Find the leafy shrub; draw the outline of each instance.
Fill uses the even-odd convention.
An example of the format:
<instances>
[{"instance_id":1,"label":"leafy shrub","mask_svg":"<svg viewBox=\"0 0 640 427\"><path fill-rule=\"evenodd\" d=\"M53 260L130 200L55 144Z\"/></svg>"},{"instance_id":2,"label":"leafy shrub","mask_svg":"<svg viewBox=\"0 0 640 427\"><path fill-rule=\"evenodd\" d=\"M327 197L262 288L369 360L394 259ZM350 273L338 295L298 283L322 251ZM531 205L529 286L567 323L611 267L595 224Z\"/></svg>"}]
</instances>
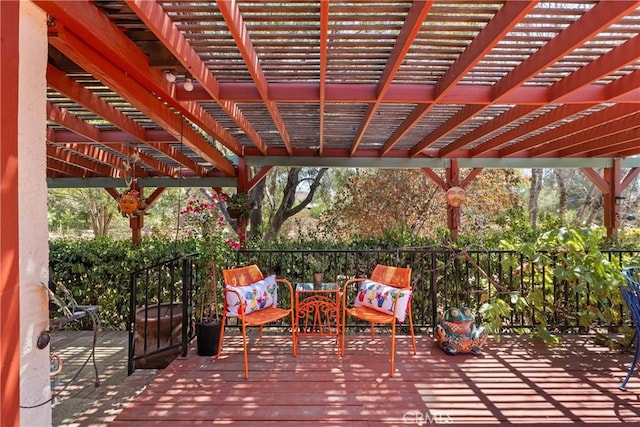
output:
<instances>
[{"instance_id":1,"label":"leafy shrub","mask_svg":"<svg viewBox=\"0 0 640 427\"><path fill-rule=\"evenodd\" d=\"M54 282L68 288L80 305L99 305L101 325L103 329L123 330L128 321L129 303L129 276L130 272L145 266L166 260L172 257L193 252L194 241L174 242L167 239L144 239L138 246L129 241L102 238L94 240L52 240L49 244L50 254L49 258Z\"/></svg>"}]
</instances>

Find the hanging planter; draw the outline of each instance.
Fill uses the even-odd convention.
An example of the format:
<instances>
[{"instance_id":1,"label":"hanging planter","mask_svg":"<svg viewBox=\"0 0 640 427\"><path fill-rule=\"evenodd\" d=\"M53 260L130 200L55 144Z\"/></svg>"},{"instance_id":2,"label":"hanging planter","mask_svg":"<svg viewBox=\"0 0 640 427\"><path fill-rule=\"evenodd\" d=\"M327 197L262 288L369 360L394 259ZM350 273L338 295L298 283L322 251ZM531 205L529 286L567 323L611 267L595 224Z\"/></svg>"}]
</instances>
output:
<instances>
[{"instance_id":1,"label":"hanging planter","mask_svg":"<svg viewBox=\"0 0 640 427\"><path fill-rule=\"evenodd\" d=\"M246 218L254 207L255 206L254 202L250 199L249 195L245 193L237 193L227 198L226 203L227 211L230 217L236 219L242 218Z\"/></svg>"}]
</instances>

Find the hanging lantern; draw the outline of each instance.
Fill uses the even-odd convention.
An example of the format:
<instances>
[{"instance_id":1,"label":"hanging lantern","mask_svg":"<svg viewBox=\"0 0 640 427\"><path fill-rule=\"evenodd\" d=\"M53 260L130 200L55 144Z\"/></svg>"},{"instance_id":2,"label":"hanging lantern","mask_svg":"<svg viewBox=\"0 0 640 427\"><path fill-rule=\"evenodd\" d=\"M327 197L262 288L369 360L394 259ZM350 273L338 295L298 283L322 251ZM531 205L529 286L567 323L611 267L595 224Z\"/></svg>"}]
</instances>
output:
<instances>
[{"instance_id":1,"label":"hanging lantern","mask_svg":"<svg viewBox=\"0 0 640 427\"><path fill-rule=\"evenodd\" d=\"M457 186L453 186L448 189L446 193L446 200L448 205L454 207L458 207L462 205L466 202L467 197L466 192L463 188Z\"/></svg>"},{"instance_id":2,"label":"hanging lantern","mask_svg":"<svg viewBox=\"0 0 640 427\"><path fill-rule=\"evenodd\" d=\"M133 194L125 193L119 198L118 203L120 210L123 215L130 215L134 213L138 210L138 200Z\"/></svg>"}]
</instances>

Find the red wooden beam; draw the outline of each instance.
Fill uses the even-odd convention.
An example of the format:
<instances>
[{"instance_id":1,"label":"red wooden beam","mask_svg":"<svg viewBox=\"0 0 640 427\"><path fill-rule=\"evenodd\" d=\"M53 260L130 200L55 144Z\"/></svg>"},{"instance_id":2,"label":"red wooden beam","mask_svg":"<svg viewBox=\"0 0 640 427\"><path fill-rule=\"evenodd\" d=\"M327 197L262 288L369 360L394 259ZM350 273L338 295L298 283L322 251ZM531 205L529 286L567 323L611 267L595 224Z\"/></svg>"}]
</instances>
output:
<instances>
[{"instance_id":1,"label":"red wooden beam","mask_svg":"<svg viewBox=\"0 0 640 427\"><path fill-rule=\"evenodd\" d=\"M267 81L252 42L250 38L248 29L245 24L236 0L229 0L216 3L229 29L244 60L248 70L254 81L263 101L273 120L287 149L290 153L292 149L290 138L284 122L281 116L276 103L270 100L269 97Z\"/></svg>"},{"instance_id":2,"label":"red wooden beam","mask_svg":"<svg viewBox=\"0 0 640 427\"><path fill-rule=\"evenodd\" d=\"M85 122L67 111L48 102L47 105L48 119L56 122L70 130L80 134L97 142L101 141L101 133L98 128ZM177 172L174 168L139 151L140 162L160 172L161 174L169 176L176 176ZM126 157L130 157L134 154L134 150L121 144L119 146L115 145L110 146L110 148L121 153Z\"/></svg>"},{"instance_id":3,"label":"red wooden beam","mask_svg":"<svg viewBox=\"0 0 640 427\"><path fill-rule=\"evenodd\" d=\"M100 141L101 137L100 134L100 130L96 127L80 119L73 114L47 101L47 119L57 123L66 128L88 138L93 141Z\"/></svg>"},{"instance_id":4,"label":"red wooden beam","mask_svg":"<svg viewBox=\"0 0 640 427\"><path fill-rule=\"evenodd\" d=\"M590 151L585 154L590 157L614 157L623 158L633 156L640 154L640 132L636 132L635 135L620 135L620 138L625 137L623 142L607 140L607 144L602 148Z\"/></svg>"},{"instance_id":5,"label":"red wooden beam","mask_svg":"<svg viewBox=\"0 0 640 427\"><path fill-rule=\"evenodd\" d=\"M585 43L588 39L609 26L630 11L635 9L636 5L629 5L630 2L615 1L617 2L602 2L595 5L580 18L547 43L510 72L492 87L492 98L494 103L500 102L501 98L533 77L571 51ZM411 149L410 153L413 157L430 146L485 109L488 106L467 105L438 128L429 134Z\"/></svg>"},{"instance_id":6,"label":"red wooden beam","mask_svg":"<svg viewBox=\"0 0 640 427\"><path fill-rule=\"evenodd\" d=\"M521 105L513 107L494 119L478 127L455 141L440 149L439 154L440 157L445 157L456 151L481 138L486 135L493 133L526 116L539 109L539 107L534 105Z\"/></svg>"},{"instance_id":7,"label":"red wooden beam","mask_svg":"<svg viewBox=\"0 0 640 427\"><path fill-rule=\"evenodd\" d=\"M495 100L491 97L491 87L468 84L454 86L440 98L435 97L435 84L392 83L383 99L383 103L418 104L424 106L432 103L445 104L471 104L486 105L493 104ZM634 97L615 99L624 96L629 92L638 91L638 83L627 82L626 89L614 94L607 94L607 88L612 88L625 76L607 85L597 84L587 85L563 97L562 102L566 104L589 104L605 102L614 99L618 102L640 104L640 98ZM329 103L370 103L376 100L376 83L327 83L325 87L325 101ZM275 102L298 103L310 103L319 102L320 85L316 83L269 83L268 88L270 99ZM499 101L503 104L516 105L534 105L543 106L548 104L550 87L540 86L521 86L508 93ZM247 103L261 103L262 99L254 83L220 83L220 97L224 99ZM183 92L178 88L176 95L177 99L203 102L212 101L211 97L202 89L198 83L194 83L194 90L190 92Z\"/></svg>"},{"instance_id":8,"label":"red wooden beam","mask_svg":"<svg viewBox=\"0 0 640 427\"><path fill-rule=\"evenodd\" d=\"M437 83L435 89L435 96L438 100L450 90L480 61L537 5L538 1L515 1L511 0L506 2L497 12L489 22L478 34L456 61L452 65Z\"/></svg>"},{"instance_id":9,"label":"red wooden beam","mask_svg":"<svg viewBox=\"0 0 640 427\"><path fill-rule=\"evenodd\" d=\"M208 172L206 168L197 163L180 151L176 149L173 145L162 142L148 142L147 145L164 154L170 157L188 169L195 172L198 176L207 176Z\"/></svg>"},{"instance_id":10,"label":"red wooden beam","mask_svg":"<svg viewBox=\"0 0 640 427\"><path fill-rule=\"evenodd\" d=\"M327 55L328 57L327 47L329 20L329 2L320 2L320 62L319 85L319 139L318 143L319 147L319 155L323 157L324 151L324 124L326 89Z\"/></svg>"},{"instance_id":11,"label":"red wooden beam","mask_svg":"<svg viewBox=\"0 0 640 427\"><path fill-rule=\"evenodd\" d=\"M581 168L582 173L604 194L608 193L610 189L608 184L606 180L602 178L598 172L592 168Z\"/></svg>"},{"instance_id":12,"label":"red wooden beam","mask_svg":"<svg viewBox=\"0 0 640 427\"><path fill-rule=\"evenodd\" d=\"M549 102L562 102L562 98L591 83L627 65L636 61L640 58L640 34L613 49L551 86L549 93Z\"/></svg>"},{"instance_id":13,"label":"red wooden beam","mask_svg":"<svg viewBox=\"0 0 640 427\"><path fill-rule=\"evenodd\" d=\"M640 68L606 85L606 99L618 102L623 102L620 98L630 94L632 95L630 101L640 101Z\"/></svg>"},{"instance_id":14,"label":"red wooden beam","mask_svg":"<svg viewBox=\"0 0 640 427\"><path fill-rule=\"evenodd\" d=\"M18 142L19 32L20 1L0 1L0 39L2 43L0 50L0 94L0 142L0 309L0 386L0 413L2 424L11 427L20 426L20 378L22 370L21 362L20 281L19 213L18 158Z\"/></svg>"},{"instance_id":15,"label":"red wooden beam","mask_svg":"<svg viewBox=\"0 0 640 427\"><path fill-rule=\"evenodd\" d=\"M58 176L87 178L96 175L94 175L85 169L79 167L72 164L66 163L56 158L47 157L47 176L50 177Z\"/></svg>"},{"instance_id":16,"label":"red wooden beam","mask_svg":"<svg viewBox=\"0 0 640 427\"><path fill-rule=\"evenodd\" d=\"M556 123L581 112L594 105L563 105L526 122L525 123L486 141L470 150L470 156L477 156L491 150L495 149L516 139L555 123ZM502 155L506 156L513 152L521 151L529 147L529 139L522 142L513 144L504 148Z\"/></svg>"},{"instance_id":17,"label":"red wooden beam","mask_svg":"<svg viewBox=\"0 0 640 427\"><path fill-rule=\"evenodd\" d=\"M447 183L435 172L432 169L428 168L422 168L421 170L439 187L444 191L446 191L448 187L447 188Z\"/></svg>"},{"instance_id":18,"label":"red wooden beam","mask_svg":"<svg viewBox=\"0 0 640 427\"><path fill-rule=\"evenodd\" d=\"M255 129L233 101L224 101L219 98L219 84L217 80L200 57L163 9L157 2L138 0L125 0L129 6L172 54L174 55L215 101L219 104L223 111L232 118L261 152L266 152L266 146Z\"/></svg>"},{"instance_id":19,"label":"red wooden beam","mask_svg":"<svg viewBox=\"0 0 640 427\"><path fill-rule=\"evenodd\" d=\"M604 194L604 212L603 219L604 225L607 230L607 236L615 236L620 222L619 215L620 206L616 202L616 198L620 195L621 191L620 186L621 168L619 159L614 159L613 162L612 167L604 169L603 173L605 181L609 184L609 191Z\"/></svg>"},{"instance_id":20,"label":"red wooden beam","mask_svg":"<svg viewBox=\"0 0 640 427\"><path fill-rule=\"evenodd\" d=\"M616 146L624 144L630 141L634 141L640 138L640 122L636 118L635 127L627 130L614 129L614 126L605 125L600 129L587 131L584 137L586 140L579 144L567 149L558 151L560 157L575 157L584 155L596 151L604 155L608 153L614 153L617 151Z\"/></svg>"},{"instance_id":21,"label":"red wooden beam","mask_svg":"<svg viewBox=\"0 0 640 427\"><path fill-rule=\"evenodd\" d=\"M247 188L247 192L251 191L268 173L272 168L272 166L265 166L267 167L263 167L248 181Z\"/></svg>"},{"instance_id":22,"label":"red wooden beam","mask_svg":"<svg viewBox=\"0 0 640 427\"><path fill-rule=\"evenodd\" d=\"M106 151L99 146L86 144L56 144L58 147L48 144L48 148L51 147L57 149L66 149L74 153L78 153L84 157L88 157L94 159L101 164L105 164L115 169L111 176L118 177L125 168L123 159L111 153Z\"/></svg>"},{"instance_id":23,"label":"red wooden beam","mask_svg":"<svg viewBox=\"0 0 640 427\"><path fill-rule=\"evenodd\" d=\"M181 118L174 113L161 101L154 95L131 79L119 69L109 62L91 47L71 33L61 28L56 36L49 38L50 43L76 63L82 63L86 69L117 93L130 102L133 106L153 120L179 140L183 139L186 144L209 162L215 165L229 176L235 176L235 169L232 163L189 126L183 126Z\"/></svg>"},{"instance_id":24,"label":"red wooden beam","mask_svg":"<svg viewBox=\"0 0 640 427\"><path fill-rule=\"evenodd\" d=\"M536 150L535 156L568 156L594 149L601 148L602 146L594 145L590 142L598 140L600 144L607 143L607 138L611 137L624 131L638 127L640 124L640 112L636 112L636 114L628 115L618 119L613 118L609 121L595 126L590 126L584 130L572 134L556 140L542 151L542 149Z\"/></svg>"},{"instance_id":25,"label":"red wooden beam","mask_svg":"<svg viewBox=\"0 0 640 427\"><path fill-rule=\"evenodd\" d=\"M48 86L108 121L120 129L126 132L138 140L144 142L146 137L144 128L116 109L114 108L101 98L97 96L74 80L68 77L61 71L49 64L47 67L47 82Z\"/></svg>"},{"instance_id":26,"label":"red wooden beam","mask_svg":"<svg viewBox=\"0 0 640 427\"><path fill-rule=\"evenodd\" d=\"M177 169L166 164L145 153L145 152L129 145L122 144L119 146L111 146L109 147L123 153L127 158L132 159L137 156L138 160L134 163L132 163L132 167L136 168L135 163L140 163L146 165L160 174L171 177L176 177L180 174ZM142 169L134 169L137 176L145 176L149 173Z\"/></svg>"},{"instance_id":27,"label":"red wooden beam","mask_svg":"<svg viewBox=\"0 0 640 427\"><path fill-rule=\"evenodd\" d=\"M549 143L600 125L638 112L638 108L633 105L627 104L619 104L596 112L575 120L563 125L538 134L524 141L511 145L500 150L500 157L518 156L529 150L533 150L525 155L528 157L533 156L544 155L546 152L557 149L557 145L550 145L542 146L543 143ZM564 109L566 114L571 112L569 106L563 106L556 109ZM542 128L542 126L534 122L532 125Z\"/></svg>"},{"instance_id":28,"label":"red wooden beam","mask_svg":"<svg viewBox=\"0 0 640 427\"><path fill-rule=\"evenodd\" d=\"M387 156L393 148L413 127L423 117L428 113L435 104L419 104L411 112L393 132L380 150L379 157Z\"/></svg>"},{"instance_id":29,"label":"red wooden beam","mask_svg":"<svg viewBox=\"0 0 640 427\"><path fill-rule=\"evenodd\" d=\"M623 158L627 157L640 155L640 139L635 140L631 140L621 145L617 145L616 147L618 151L616 152L616 156Z\"/></svg>"},{"instance_id":30,"label":"red wooden beam","mask_svg":"<svg viewBox=\"0 0 640 427\"><path fill-rule=\"evenodd\" d=\"M548 94L549 102L567 97L581 88L625 66L640 57L640 35L612 50L551 86ZM497 118L478 128L443 148L440 153L441 157L471 143L496 130L498 125L503 127L509 124L508 119L512 118L512 122L536 110L537 108L516 107ZM472 155L477 155L497 147L508 141L512 140L532 131L531 121L528 123L498 137L475 148ZM568 115L575 114L580 110L567 106ZM551 113L564 119L561 113L557 110ZM591 105L585 104L583 109L587 109ZM512 146L506 150L513 150L517 147ZM549 117L548 113L542 117Z\"/></svg>"},{"instance_id":31,"label":"red wooden beam","mask_svg":"<svg viewBox=\"0 0 640 427\"><path fill-rule=\"evenodd\" d=\"M380 105L395 75L402 64L407 53L411 47L422 26L422 24L433 4L433 0L414 1L406 17L402 28L399 33L393 48L387 59L386 65L376 86L376 98L375 102L369 105L359 126L349 152L354 153L357 149L369 125Z\"/></svg>"},{"instance_id":32,"label":"red wooden beam","mask_svg":"<svg viewBox=\"0 0 640 427\"><path fill-rule=\"evenodd\" d=\"M456 83L460 81L469 70L473 68L502 38L506 34L536 5L537 1L526 2L516 1L510 1L504 5L481 31L467 49L451 66L434 88L432 102L439 102L454 88ZM415 124L430 111L434 104L418 105L392 134L384 144L379 155L385 156Z\"/></svg>"},{"instance_id":33,"label":"red wooden beam","mask_svg":"<svg viewBox=\"0 0 640 427\"><path fill-rule=\"evenodd\" d=\"M466 188L476 176L480 174L482 172L483 168L475 168L470 171L470 172L460 183L461 188Z\"/></svg>"},{"instance_id":34,"label":"red wooden beam","mask_svg":"<svg viewBox=\"0 0 640 427\"><path fill-rule=\"evenodd\" d=\"M630 169L622 180L621 182L621 186L620 190L623 191L627 188L630 183L640 174L640 168L636 167L631 169Z\"/></svg>"},{"instance_id":35,"label":"red wooden beam","mask_svg":"<svg viewBox=\"0 0 640 427\"><path fill-rule=\"evenodd\" d=\"M76 177L83 178L87 176L87 171L91 172L97 175L104 176L109 176L114 178L120 176L118 169L104 164L99 164L85 157L81 156L77 153L47 144L47 156L62 163L82 169L76 169L77 173ZM83 148L90 148L95 152L96 148L84 145Z\"/></svg>"},{"instance_id":36,"label":"red wooden beam","mask_svg":"<svg viewBox=\"0 0 640 427\"><path fill-rule=\"evenodd\" d=\"M447 120L443 124L433 131L425 136L418 144L414 145L409 154L413 157L417 156L440 139L446 136L455 130L461 125L479 113L486 109L488 105L467 105L461 109Z\"/></svg>"},{"instance_id":37,"label":"red wooden beam","mask_svg":"<svg viewBox=\"0 0 640 427\"><path fill-rule=\"evenodd\" d=\"M144 198L145 202L146 203L148 207L151 207L165 191L167 189L163 187L157 187L159 188L155 188L151 195Z\"/></svg>"},{"instance_id":38,"label":"red wooden beam","mask_svg":"<svg viewBox=\"0 0 640 427\"><path fill-rule=\"evenodd\" d=\"M603 1L597 3L588 11L546 44L535 52L502 79L493 86L492 94L494 99L498 100L508 93L545 69L551 64L555 63L569 52L581 46L587 41L619 20L638 7L638 2L632 1Z\"/></svg>"},{"instance_id":39,"label":"red wooden beam","mask_svg":"<svg viewBox=\"0 0 640 427\"><path fill-rule=\"evenodd\" d=\"M33 0L36 4L56 20L58 28L66 28L95 49L102 56L125 74L131 82L137 82L155 95L160 97L171 106L216 139L237 155L241 152L241 145L228 133L225 128L194 102L181 102L174 98L175 86L166 81L163 71L149 67L149 58L99 9L92 2L85 0L70 1L58 0ZM77 58L76 63L85 69L91 64L85 64L83 58ZM55 33L56 27L52 27L49 34Z\"/></svg>"},{"instance_id":40,"label":"red wooden beam","mask_svg":"<svg viewBox=\"0 0 640 427\"><path fill-rule=\"evenodd\" d=\"M118 144L130 139L131 136L142 142L147 142L147 131L141 126L116 109L109 105L101 98L97 96L53 66L49 65L47 69L47 79L48 85L57 91L108 121L117 127L123 130L127 134L121 134L116 140ZM87 135L91 140L102 143L108 132L99 132L99 137ZM175 170L169 171L168 166L163 166L158 170L164 170L166 175L173 176L176 174ZM205 175L206 173L202 167L197 165L194 171L199 171L200 174ZM84 136L85 134L69 126L59 122L62 125ZM185 166L189 168L194 167L193 162L188 162ZM167 153L164 153L178 161L180 160ZM174 142L175 138L171 137Z\"/></svg>"},{"instance_id":41,"label":"red wooden beam","mask_svg":"<svg viewBox=\"0 0 640 427\"><path fill-rule=\"evenodd\" d=\"M80 136L74 132L63 129L53 129L49 128L47 132L51 132L48 138L51 142L70 143L88 143L92 144L93 140ZM153 142L160 143L180 144L180 140L176 138L165 130L161 129L150 129L146 131L146 142L149 143ZM104 145L120 144L124 141L131 139L130 134L119 130L101 130L101 139L100 143Z\"/></svg>"}]
</instances>

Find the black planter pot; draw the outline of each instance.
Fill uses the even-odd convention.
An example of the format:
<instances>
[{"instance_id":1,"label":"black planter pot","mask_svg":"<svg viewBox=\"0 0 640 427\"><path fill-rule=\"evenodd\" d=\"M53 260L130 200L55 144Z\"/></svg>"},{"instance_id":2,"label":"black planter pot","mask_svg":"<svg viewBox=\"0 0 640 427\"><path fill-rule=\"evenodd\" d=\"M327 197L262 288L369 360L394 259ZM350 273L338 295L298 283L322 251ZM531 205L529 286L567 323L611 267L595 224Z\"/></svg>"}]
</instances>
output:
<instances>
[{"instance_id":1,"label":"black planter pot","mask_svg":"<svg viewBox=\"0 0 640 427\"><path fill-rule=\"evenodd\" d=\"M201 356L213 356L217 354L222 322L204 323L200 323L196 323L197 347L197 353Z\"/></svg>"}]
</instances>

